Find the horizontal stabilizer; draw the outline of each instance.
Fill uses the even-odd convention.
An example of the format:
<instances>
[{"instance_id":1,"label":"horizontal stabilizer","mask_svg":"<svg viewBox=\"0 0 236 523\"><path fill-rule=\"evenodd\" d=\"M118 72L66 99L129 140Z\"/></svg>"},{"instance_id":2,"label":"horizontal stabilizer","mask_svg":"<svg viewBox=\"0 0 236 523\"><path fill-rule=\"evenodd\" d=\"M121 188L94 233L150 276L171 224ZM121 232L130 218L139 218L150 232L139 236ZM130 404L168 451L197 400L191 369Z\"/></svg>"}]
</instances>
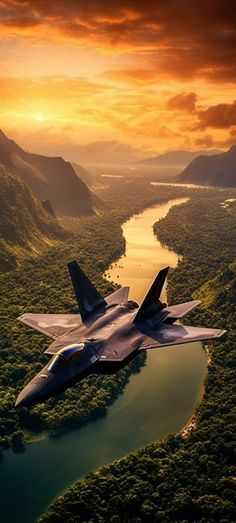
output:
<instances>
[{"instance_id":1,"label":"horizontal stabilizer","mask_svg":"<svg viewBox=\"0 0 236 523\"><path fill-rule=\"evenodd\" d=\"M128 300L128 297L130 288L128 287L121 287L105 298L105 300L108 305L119 304L124 302Z\"/></svg>"},{"instance_id":2,"label":"horizontal stabilizer","mask_svg":"<svg viewBox=\"0 0 236 523\"><path fill-rule=\"evenodd\" d=\"M169 267L167 267L159 271L154 281L138 311L133 321L135 323L142 321L152 315L152 314L162 310L162 305L159 299L168 273Z\"/></svg>"},{"instance_id":3,"label":"horizontal stabilizer","mask_svg":"<svg viewBox=\"0 0 236 523\"><path fill-rule=\"evenodd\" d=\"M81 319L79 314L35 314L27 313L17 318L18 320L31 328L48 336L55 339L61 336L66 332L81 325Z\"/></svg>"},{"instance_id":4,"label":"horizontal stabilizer","mask_svg":"<svg viewBox=\"0 0 236 523\"><path fill-rule=\"evenodd\" d=\"M75 260L68 264L68 267L70 274L77 302L79 306L82 321L86 321L100 306L105 308L106 302L93 285L89 279L84 273Z\"/></svg>"},{"instance_id":5,"label":"horizontal stabilizer","mask_svg":"<svg viewBox=\"0 0 236 523\"><path fill-rule=\"evenodd\" d=\"M176 320L182 318L201 303L201 301L197 300L193 300L195 301L191 301L171 306L166 307L164 310L168 313L167 320L170 319Z\"/></svg>"},{"instance_id":6,"label":"horizontal stabilizer","mask_svg":"<svg viewBox=\"0 0 236 523\"><path fill-rule=\"evenodd\" d=\"M188 326L180 325L166 325L162 324L157 331L153 332L146 336L139 349L139 350L155 348L161 348L166 346L199 341L204 341L219 338L227 332L225 330L206 328Z\"/></svg>"}]
</instances>

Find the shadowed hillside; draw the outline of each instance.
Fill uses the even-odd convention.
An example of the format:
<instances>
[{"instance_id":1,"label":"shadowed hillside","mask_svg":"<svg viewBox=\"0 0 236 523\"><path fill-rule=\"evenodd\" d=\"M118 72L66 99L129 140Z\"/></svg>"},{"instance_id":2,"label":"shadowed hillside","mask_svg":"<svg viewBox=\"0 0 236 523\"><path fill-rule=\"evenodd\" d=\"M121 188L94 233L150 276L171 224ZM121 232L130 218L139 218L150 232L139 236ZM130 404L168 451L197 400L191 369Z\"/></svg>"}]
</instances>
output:
<instances>
[{"instance_id":1,"label":"shadowed hillside","mask_svg":"<svg viewBox=\"0 0 236 523\"><path fill-rule=\"evenodd\" d=\"M210 156L199 156L192 161L178 176L178 181L181 182L194 183L206 185L232 187L236 186L236 145L233 145L227 152Z\"/></svg>"},{"instance_id":2,"label":"shadowed hillside","mask_svg":"<svg viewBox=\"0 0 236 523\"><path fill-rule=\"evenodd\" d=\"M93 213L91 193L86 185L75 172L71 164L60 157L50 157L26 152L13 141L9 139L1 130L0 132L0 162L4 164L10 169L14 169L20 177L29 187L40 200L49 199L55 211L59 213L72 216L89 215Z\"/></svg>"},{"instance_id":3,"label":"shadowed hillside","mask_svg":"<svg viewBox=\"0 0 236 523\"><path fill-rule=\"evenodd\" d=\"M66 233L61 228L55 216L49 213L41 203L32 193L25 183L11 170L5 165L0 164L0 244L1 248L0 259L0 269L4 271L16 267L17 261L29 254L42 252L45 246L53 245L54 240L64 238Z\"/></svg>"},{"instance_id":4,"label":"shadowed hillside","mask_svg":"<svg viewBox=\"0 0 236 523\"><path fill-rule=\"evenodd\" d=\"M90 187L93 183L93 178L91 174L85 168L78 164L74 162L72 162L72 165L78 177L82 180Z\"/></svg>"}]
</instances>

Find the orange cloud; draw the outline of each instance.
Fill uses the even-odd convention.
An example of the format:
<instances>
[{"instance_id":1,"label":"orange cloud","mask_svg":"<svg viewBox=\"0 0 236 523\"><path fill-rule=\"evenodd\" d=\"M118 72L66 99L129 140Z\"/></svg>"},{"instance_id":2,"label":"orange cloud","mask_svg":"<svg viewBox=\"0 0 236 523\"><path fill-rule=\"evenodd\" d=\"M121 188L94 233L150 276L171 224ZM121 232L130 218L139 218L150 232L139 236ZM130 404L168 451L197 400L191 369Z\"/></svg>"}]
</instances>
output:
<instances>
[{"instance_id":1,"label":"orange cloud","mask_svg":"<svg viewBox=\"0 0 236 523\"><path fill-rule=\"evenodd\" d=\"M235 124L234 86L236 78L236 9L233 1L215 0L213 8L211 3L200 0L157 0L108 0L87 0L83 3L76 0L30 0L0 0L0 37L1 49L0 64L1 126L22 136L46 137L50 148L64 141L67 145L106 144L108 155L111 142L114 154L127 154L123 151L115 153L116 144L127 144L133 147L152 149L162 151L171 148L180 148L187 144L192 148L201 145L208 147L232 138L230 132ZM203 132L210 127L210 135Z\"/></svg>"},{"instance_id":2,"label":"orange cloud","mask_svg":"<svg viewBox=\"0 0 236 523\"><path fill-rule=\"evenodd\" d=\"M236 100L230 104L224 103L218 104L214 106L211 106L204 110L198 112L199 122L196 127L201 130L209 127L214 128L228 128L236 125Z\"/></svg>"},{"instance_id":3,"label":"orange cloud","mask_svg":"<svg viewBox=\"0 0 236 523\"><path fill-rule=\"evenodd\" d=\"M214 144L213 139L211 135L204 135L197 138L196 138L195 142L196 146L203 148L202 147L209 149L212 148Z\"/></svg>"},{"instance_id":4,"label":"orange cloud","mask_svg":"<svg viewBox=\"0 0 236 523\"><path fill-rule=\"evenodd\" d=\"M124 69L108 70L101 74L101 77L105 79L112 80L125 84L143 84L145 85L156 82L158 78L157 72L150 69L129 68L131 69Z\"/></svg>"},{"instance_id":5,"label":"orange cloud","mask_svg":"<svg viewBox=\"0 0 236 523\"><path fill-rule=\"evenodd\" d=\"M182 110L190 112L194 112L196 103L197 97L196 93L190 92L192 93L182 93L174 96L169 99L167 103L167 108L171 110L173 109Z\"/></svg>"},{"instance_id":6,"label":"orange cloud","mask_svg":"<svg viewBox=\"0 0 236 523\"><path fill-rule=\"evenodd\" d=\"M79 2L75 0L49 2L45 0L22 1L18 0L1 1L0 26L2 38L22 35L34 39L38 37L48 40L68 40L83 45L96 45L111 51L117 49L132 50L143 56L160 77L179 78L185 79L200 76L215 81L233 82L236 78L236 14L235 3L231 0L226 2L215 0L213 5L202 0L193 0L189 3L184 0L148 0L107 0Z\"/></svg>"}]
</instances>

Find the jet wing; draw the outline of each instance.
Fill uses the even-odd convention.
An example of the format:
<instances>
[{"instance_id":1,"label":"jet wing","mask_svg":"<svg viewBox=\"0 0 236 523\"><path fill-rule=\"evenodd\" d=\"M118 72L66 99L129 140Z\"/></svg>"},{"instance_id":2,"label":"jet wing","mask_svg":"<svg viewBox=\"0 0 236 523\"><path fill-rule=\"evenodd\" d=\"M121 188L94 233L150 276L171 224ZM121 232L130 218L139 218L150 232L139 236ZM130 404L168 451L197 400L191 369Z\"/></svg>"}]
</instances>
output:
<instances>
[{"instance_id":1,"label":"jet wing","mask_svg":"<svg viewBox=\"0 0 236 523\"><path fill-rule=\"evenodd\" d=\"M139 350L147 349L152 348L161 348L165 346L182 344L191 342L209 340L221 337L227 331L216 329L195 327L180 325L166 325L162 324L155 332L150 333L145 338L141 345L140 344Z\"/></svg>"},{"instance_id":2,"label":"jet wing","mask_svg":"<svg viewBox=\"0 0 236 523\"><path fill-rule=\"evenodd\" d=\"M68 331L77 327L82 323L80 314L36 314L26 313L17 319L31 328L44 334L54 339L56 339L64 334Z\"/></svg>"}]
</instances>

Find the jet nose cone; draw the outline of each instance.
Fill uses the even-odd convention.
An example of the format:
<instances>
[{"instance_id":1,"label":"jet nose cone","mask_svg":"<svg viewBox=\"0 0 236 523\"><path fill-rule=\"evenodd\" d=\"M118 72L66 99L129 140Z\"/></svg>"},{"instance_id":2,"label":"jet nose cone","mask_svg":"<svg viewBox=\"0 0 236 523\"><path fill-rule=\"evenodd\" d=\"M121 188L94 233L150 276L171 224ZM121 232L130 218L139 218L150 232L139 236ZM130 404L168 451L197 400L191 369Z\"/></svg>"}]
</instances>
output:
<instances>
[{"instance_id":1,"label":"jet nose cone","mask_svg":"<svg viewBox=\"0 0 236 523\"><path fill-rule=\"evenodd\" d=\"M15 407L31 406L37 403L40 399L41 394L39 393L41 392L40 388L37 384L33 384L31 385L27 385L19 394L15 403Z\"/></svg>"}]
</instances>

